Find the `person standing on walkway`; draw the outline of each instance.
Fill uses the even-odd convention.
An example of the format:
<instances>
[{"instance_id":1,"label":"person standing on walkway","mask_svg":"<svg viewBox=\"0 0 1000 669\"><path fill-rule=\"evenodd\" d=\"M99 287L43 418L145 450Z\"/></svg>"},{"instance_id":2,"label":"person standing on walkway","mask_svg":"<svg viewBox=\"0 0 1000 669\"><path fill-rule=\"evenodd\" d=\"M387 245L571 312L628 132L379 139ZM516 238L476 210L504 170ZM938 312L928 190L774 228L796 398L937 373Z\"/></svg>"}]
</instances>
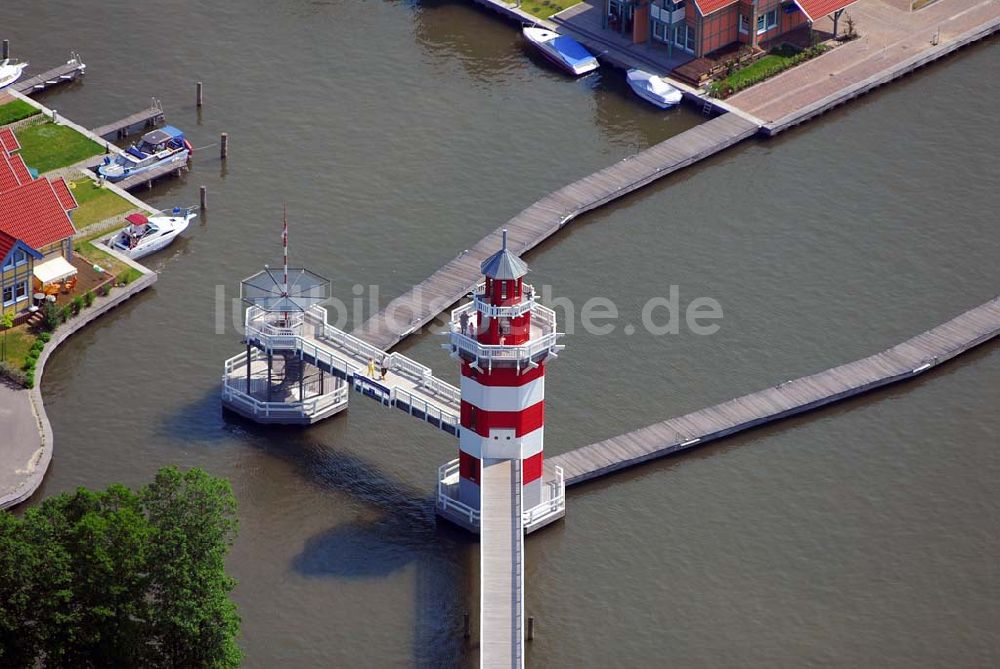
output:
<instances>
[{"instance_id":1,"label":"person standing on walkway","mask_svg":"<svg viewBox=\"0 0 1000 669\"><path fill-rule=\"evenodd\" d=\"M467 312L463 311L460 315L460 330L461 334L466 335L468 334L469 317Z\"/></svg>"},{"instance_id":2,"label":"person standing on walkway","mask_svg":"<svg viewBox=\"0 0 1000 669\"><path fill-rule=\"evenodd\" d=\"M381 380L384 381L389 367L389 355L384 355L381 361L381 369L380 367L381 375Z\"/></svg>"},{"instance_id":3,"label":"person standing on walkway","mask_svg":"<svg viewBox=\"0 0 1000 669\"><path fill-rule=\"evenodd\" d=\"M367 373L368 377L374 380L375 378L375 364L373 358L369 357L367 365Z\"/></svg>"}]
</instances>

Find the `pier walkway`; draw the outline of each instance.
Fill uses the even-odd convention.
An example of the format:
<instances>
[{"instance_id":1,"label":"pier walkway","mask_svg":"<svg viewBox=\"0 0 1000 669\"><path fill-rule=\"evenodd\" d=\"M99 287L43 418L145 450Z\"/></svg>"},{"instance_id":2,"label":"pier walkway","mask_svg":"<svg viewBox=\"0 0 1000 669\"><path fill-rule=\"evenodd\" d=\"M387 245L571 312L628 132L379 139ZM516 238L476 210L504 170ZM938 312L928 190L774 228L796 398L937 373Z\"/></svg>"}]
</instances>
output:
<instances>
[{"instance_id":1,"label":"pier walkway","mask_svg":"<svg viewBox=\"0 0 1000 669\"><path fill-rule=\"evenodd\" d=\"M288 327L274 325L270 320L275 316L254 308L248 309L246 317L246 341L264 351L292 353L326 373L347 380L355 390L389 407L395 407L446 432L457 436L460 410L460 389L435 377L430 369L397 352L389 354L374 346L328 324L326 310L315 305L303 314L292 315ZM382 380L378 369L382 360L387 357L388 367L386 378ZM374 360L377 370L375 379L367 375L368 359Z\"/></svg>"},{"instance_id":2,"label":"pier walkway","mask_svg":"<svg viewBox=\"0 0 1000 669\"><path fill-rule=\"evenodd\" d=\"M165 117L161 103L154 98L150 107L130 115L115 122L92 129L93 134L105 139L118 139L128 136L135 128L139 127L143 129L150 128L165 121Z\"/></svg>"},{"instance_id":3,"label":"pier walkway","mask_svg":"<svg viewBox=\"0 0 1000 669\"><path fill-rule=\"evenodd\" d=\"M116 185L123 190L130 190L144 185L150 187L152 186L152 182L163 177L173 175L179 176L184 170L188 169L188 161L182 162L172 162L163 164L155 167L147 171L139 173L116 182Z\"/></svg>"},{"instance_id":4,"label":"pier walkway","mask_svg":"<svg viewBox=\"0 0 1000 669\"><path fill-rule=\"evenodd\" d=\"M11 85L12 89L26 95L34 95L55 86L72 81L82 76L85 72L86 66L77 54L71 54L71 58L65 63L41 74L20 80Z\"/></svg>"},{"instance_id":5,"label":"pier walkway","mask_svg":"<svg viewBox=\"0 0 1000 669\"><path fill-rule=\"evenodd\" d=\"M875 355L794 380L571 451L548 459L548 463L564 468L566 485L583 482L652 459L670 454L750 428L784 418L854 396L885 385L914 377L1000 334L1000 296L936 327Z\"/></svg>"},{"instance_id":6,"label":"pier walkway","mask_svg":"<svg viewBox=\"0 0 1000 669\"><path fill-rule=\"evenodd\" d=\"M352 333L381 349L389 349L473 290L481 278L480 263L496 250L496 241L502 228L507 228L510 248L521 256L583 213L595 209L667 175L701 160L755 134L758 129L757 125L737 115L726 113L551 193L532 205L438 270L422 283L392 301L381 311Z\"/></svg>"},{"instance_id":7,"label":"pier walkway","mask_svg":"<svg viewBox=\"0 0 1000 669\"><path fill-rule=\"evenodd\" d=\"M523 561L524 532L520 490L519 462L512 460L483 462L481 481L480 577L480 666L486 669L516 669L524 666L523 599L524 584Z\"/></svg>"}]
</instances>

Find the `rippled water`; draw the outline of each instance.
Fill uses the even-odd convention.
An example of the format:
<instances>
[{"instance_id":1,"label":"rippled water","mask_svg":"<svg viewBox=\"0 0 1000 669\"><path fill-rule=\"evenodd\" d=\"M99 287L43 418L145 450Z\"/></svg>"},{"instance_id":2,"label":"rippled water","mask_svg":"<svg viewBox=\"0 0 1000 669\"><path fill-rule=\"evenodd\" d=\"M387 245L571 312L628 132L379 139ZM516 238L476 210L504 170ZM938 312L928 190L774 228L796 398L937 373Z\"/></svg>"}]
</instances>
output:
<instances>
[{"instance_id":1,"label":"rippled water","mask_svg":"<svg viewBox=\"0 0 1000 669\"><path fill-rule=\"evenodd\" d=\"M231 479L240 502L241 533L232 555L248 667L472 665L477 653L461 637L461 614L478 609L478 544L435 520L430 499L437 466L455 456L452 438L358 398L344 415L307 430L263 428L222 416L217 395L222 362L239 351L238 332L215 333L216 286L235 296L239 279L278 259L281 204L288 202L293 259L333 278L335 292L347 299L354 284L378 284L383 301L397 295L543 194L699 122L692 110L661 113L637 103L614 71L571 82L525 53L514 28L461 2L175 2L148 9L119 1L86 7L55 0L43 4L16 2L3 27L15 54L47 67L77 48L90 66L85 80L41 99L80 123L97 126L162 98L169 119L204 147L231 133L230 160L221 166L214 147L198 152L192 172L141 195L158 206L196 203L199 184L208 186L210 209L173 248L150 261L162 273L156 286L61 346L46 370L44 392L58 443L42 494L118 481L139 485L161 464L197 465ZM998 525L1000 349L993 343L918 380L571 490L566 520L527 541L527 612L538 620L528 659L533 666L991 666L1000 662L996 633ZM548 376L548 452L556 453L882 349L990 298L998 292L1000 136L995 129L1000 43L993 39L772 141L752 141L578 221L528 256L535 281L580 304L595 295L611 298L621 313L614 334L593 337L577 330ZM716 336L624 334L649 298L666 294L677 284L682 306L703 295L720 301L725 317ZM458 378L437 337L427 333L401 347L448 378ZM199 114L194 105L194 81L204 80L206 106Z\"/></svg>"}]
</instances>

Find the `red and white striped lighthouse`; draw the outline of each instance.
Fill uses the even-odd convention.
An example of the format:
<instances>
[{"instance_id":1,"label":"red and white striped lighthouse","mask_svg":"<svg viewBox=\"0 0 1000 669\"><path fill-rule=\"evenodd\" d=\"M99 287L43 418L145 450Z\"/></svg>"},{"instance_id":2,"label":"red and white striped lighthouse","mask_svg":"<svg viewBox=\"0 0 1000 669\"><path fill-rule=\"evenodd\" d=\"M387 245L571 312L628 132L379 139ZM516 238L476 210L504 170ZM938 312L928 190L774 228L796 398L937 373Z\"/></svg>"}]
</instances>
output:
<instances>
[{"instance_id":1,"label":"red and white striped lighthouse","mask_svg":"<svg viewBox=\"0 0 1000 669\"><path fill-rule=\"evenodd\" d=\"M501 249L481 264L484 282L477 287L471 302L455 310L452 315L449 348L461 364L461 410L457 488L451 485L451 494L461 507L476 510L480 508L480 471L489 461L506 459L519 461L522 481L522 509L527 511L558 498L561 512L562 484L553 485L554 471L546 475L543 454L545 365L560 349L554 311L536 303L533 287L523 282L528 266L507 248L507 234L504 230Z\"/></svg>"}]
</instances>

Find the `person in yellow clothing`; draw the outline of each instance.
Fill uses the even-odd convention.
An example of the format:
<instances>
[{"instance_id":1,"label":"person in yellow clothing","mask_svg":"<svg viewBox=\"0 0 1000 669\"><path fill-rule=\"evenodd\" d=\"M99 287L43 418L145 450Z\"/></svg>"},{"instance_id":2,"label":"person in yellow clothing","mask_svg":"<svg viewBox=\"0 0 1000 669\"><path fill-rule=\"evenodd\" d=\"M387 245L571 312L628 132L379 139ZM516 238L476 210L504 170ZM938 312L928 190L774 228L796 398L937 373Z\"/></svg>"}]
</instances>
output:
<instances>
[{"instance_id":1,"label":"person in yellow clothing","mask_svg":"<svg viewBox=\"0 0 1000 669\"><path fill-rule=\"evenodd\" d=\"M374 361L372 357L369 357L367 365L367 374L369 378L374 379L376 374Z\"/></svg>"}]
</instances>

